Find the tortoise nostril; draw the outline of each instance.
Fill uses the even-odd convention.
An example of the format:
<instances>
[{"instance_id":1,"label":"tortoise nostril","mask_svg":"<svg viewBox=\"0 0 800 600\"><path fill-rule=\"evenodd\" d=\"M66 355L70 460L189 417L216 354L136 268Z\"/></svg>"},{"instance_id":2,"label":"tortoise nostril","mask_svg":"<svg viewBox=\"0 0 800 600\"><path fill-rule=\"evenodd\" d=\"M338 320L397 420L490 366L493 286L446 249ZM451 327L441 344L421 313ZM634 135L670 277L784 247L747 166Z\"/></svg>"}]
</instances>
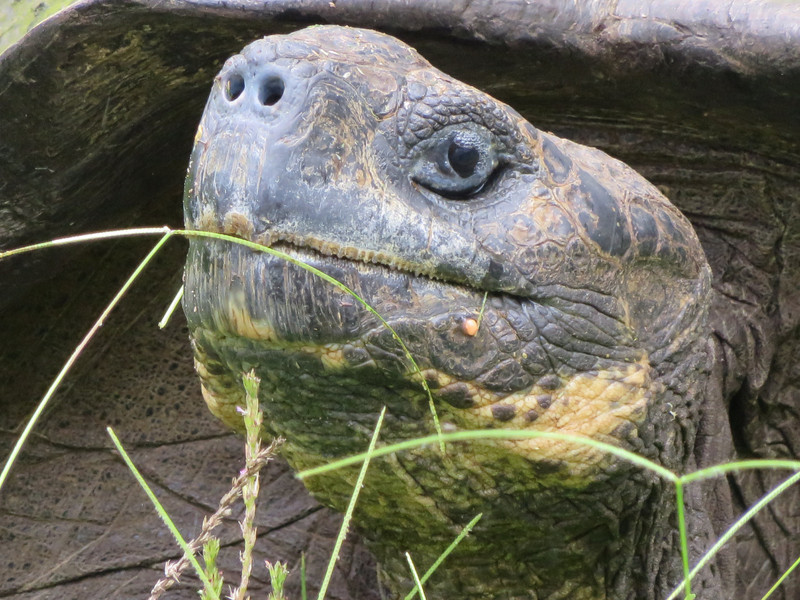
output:
<instances>
[{"instance_id":1,"label":"tortoise nostril","mask_svg":"<svg viewBox=\"0 0 800 600\"><path fill-rule=\"evenodd\" d=\"M285 88L284 83L280 77L270 77L261 83L258 96L262 105L269 106L275 105L282 97Z\"/></svg>"},{"instance_id":2,"label":"tortoise nostril","mask_svg":"<svg viewBox=\"0 0 800 600\"><path fill-rule=\"evenodd\" d=\"M223 86L225 98L231 102L236 100L241 95L244 90L245 86L244 78L239 73L232 73L226 80Z\"/></svg>"}]
</instances>

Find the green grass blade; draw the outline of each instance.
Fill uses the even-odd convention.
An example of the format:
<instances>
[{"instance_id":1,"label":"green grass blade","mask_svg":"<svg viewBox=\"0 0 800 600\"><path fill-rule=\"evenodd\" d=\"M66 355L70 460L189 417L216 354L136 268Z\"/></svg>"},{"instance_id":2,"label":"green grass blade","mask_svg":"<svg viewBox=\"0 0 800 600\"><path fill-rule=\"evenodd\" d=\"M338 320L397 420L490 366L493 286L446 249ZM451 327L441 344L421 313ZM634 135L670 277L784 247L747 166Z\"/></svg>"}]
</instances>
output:
<instances>
[{"instance_id":1,"label":"green grass blade","mask_svg":"<svg viewBox=\"0 0 800 600\"><path fill-rule=\"evenodd\" d=\"M248 476L242 488L242 499L246 511L240 521L240 527L243 537L243 547L239 555L241 566L240 585L230 593L231 600L246 600L252 570L254 549L257 539L256 514L260 480L258 471ZM246 398L245 407L237 407L241 412L245 428L245 465L248 470L255 468L261 449L261 435L263 415L259 405L258 395L260 384L260 380L252 370L248 373L244 374L242 380ZM276 598L282 595L280 589L282 581L278 584L272 583ZM281 571L278 562L272 567L276 575Z\"/></svg>"},{"instance_id":2,"label":"green grass blade","mask_svg":"<svg viewBox=\"0 0 800 600\"><path fill-rule=\"evenodd\" d=\"M683 483L679 480L675 482L676 500L680 541L680 550L684 575L685 597L687 600L694 597L691 591L691 579L689 576L689 562L688 545L683 488Z\"/></svg>"},{"instance_id":3,"label":"green grass blade","mask_svg":"<svg viewBox=\"0 0 800 600\"><path fill-rule=\"evenodd\" d=\"M164 329L170 320L172 315L176 309L180 302L184 294L185 286L182 285L179 289L170 305L169 306L161 320L158 323L159 329Z\"/></svg>"},{"instance_id":4,"label":"green grass blade","mask_svg":"<svg viewBox=\"0 0 800 600\"><path fill-rule=\"evenodd\" d=\"M482 513L480 513L468 523L454 540L436 560L433 564L422 577L418 583L403 600L411 600L416 594L418 589L421 590L421 584L424 584L433 573L434 573L447 557L460 543L463 540L482 517Z\"/></svg>"},{"instance_id":5,"label":"green grass blade","mask_svg":"<svg viewBox=\"0 0 800 600\"><path fill-rule=\"evenodd\" d=\"M488 296L488 291L484 293L484 294L479 312L477 320L477 326L479 330L484 315L485 307Z\"/></svg>"},{"instance_id":6,"label":"green grass blade","mask_svg":"<svg viewBox=\"0 0 800 600\"><path fill-rule=\"evenodd\" d=\"M106 319L147 265L173 234L168 229L166 234L163 229L153 230L148 228L147 232L165 233L136 268L119 290L74 350L44 395L20 436L17 440L0 474L0 489L1 491L16 459L50 400L60 386L63 380L87 345L104 323ZM34 246L46 247L43 243ZM76 236L83 238L89 238L92 236ZM13 250L3 255L16 252ZM140 236L142 230L137 230Z\"/></svg>"},{"instance_id":7,"label":"green grass blade","mask_svg":"<svg viewBox=\"0 0 800 600\"><path fill-rule=\"evenodd\" d=\"M780 494L800 480L800 473L796 473L783 482L765 495L745 512L717 541L703 556L694 568L689 572L689 578L693 578L734 535L740 529L748 522L770 502ZM685 584L682 580L665 600L676 600Z\"/></svg>"},{"instance_id":8,"label":"green grass blade","mask_svg":"<svg viewBox=\"0 0 800 600\"><path fill-rule=\"evenodd\" d=\"M301 578L300 585L301 583L301 600L307 600L306 572L305 553L301 551L300 579Z\"/></svg>"},{"instance_id":9,"label":"green grass blade","mask_svg":"<svg viewBox=\"0 0 800 600\"><path fill-rule=\"evenodd\" d=\"M112 429L108 426L107 430L114 444L127 466L149 498L163 522L164 522L188 558L195 569L196 573L203 583L205 592L209 597L219 600L219 597L210 581L206 575L204 570L173 522L124 449L124 448Z\"/></svg>"},{"instance_id":10,"label":"green grass blade","mask_svg":"<svg viewBox=\"0 0 800 600\"><path fill-rule=\"evenodd\" d=\"M777 469L800 470L800 461L794 460L762 459L750 459L752 460L736 461L718 465L714 465L682 476L681 481L685 484L700 480L727 474L731 472L755 469Z\"/></svg>"},{"instance_id":11,"label":"green grass blade","mask_svg":"<svg viewBox=\"0 0 800 600\"><path fill-rule=\"evenodd\" d=\"M448 442L479 440L509 440L532 439L538 438L565 441L594 448L603 451L651 471L668 481L675 482L680 479L677 475L660 465L626 450L582 436L554 432L509 430L497 429L495 430L480 430L462 431L442 434L443 441ZM438 442L438 436L432 435L385 446L377 449L371 454L374 458ZM363 453L334 461L330 463L302 471L296 475L302 479L362 462L365 457Z\"/></svg>"},{"instance_id":12,"label":"green grass blade","mask_svg":"<svg viewBox=\"0 0 800 600\"><path fill-rule=\"evenodd\" d=\"M774 591L778 589L785 579L791 574L794 569L800 565L800 558L798 558L787 570L770 589L762 598L762 600L767 600L771 596Z\"/></svg>"},{"instance_id":13,"label":"green grass blade","mask_svg":"<svg viewBox=\"0 0 800 600\"><path fill-rule=\"evenodd\" d=\"M415 589L419 591L419 594L422 600L427 600L419 577L416 569L409 553L410 552L406 552L405 555L411 571L413 578L415 582Z\"/></svg>"},{"instance_id":14,"label":"green grass blade","mask_svg":"<svg viewBox=\"0 0 800 600\"><path fill-rule=\"evenodd\" d=\"M13 256L21 254L53 247L103 240L148 235L173 235L173 230L165 225L160 227L133 228L127 229L105 231L59 238L45 242L34 244L0 252L0 260Z\"/></svg>"},{"instance_id":15,"label":"green grass blade","mask_svg":"<svg viewBox=\"0 0 800 600\"><path fill-rule=\"evenodd\" d=\"M367 469L374 452L380 430L386 411L386 407L383 407L377 422L368 450L364 455L361 469L352 495L345 513L339 534L337 537L331 557L318 596L318 600L323 600L327 590L337 560L344 540L346 536L358 496L362 488Z\"/></svg>"}]
</instances>

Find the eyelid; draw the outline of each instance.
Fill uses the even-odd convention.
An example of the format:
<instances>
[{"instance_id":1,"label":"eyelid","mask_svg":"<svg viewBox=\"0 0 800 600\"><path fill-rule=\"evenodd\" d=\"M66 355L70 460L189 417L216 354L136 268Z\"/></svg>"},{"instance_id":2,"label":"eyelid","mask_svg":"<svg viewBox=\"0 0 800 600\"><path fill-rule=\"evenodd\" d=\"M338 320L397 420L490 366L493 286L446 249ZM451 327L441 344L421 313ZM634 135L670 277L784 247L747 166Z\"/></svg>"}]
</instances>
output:
<instances>
[{"instance_id":1,"label":"eyelid","mask_svg":"<svg viewBox=\"0 0 800 600\"><path fill-rule=\"evenodd\" d=\"M415 145L411 152L410 178L421 186L445 198L462 199L479 192L490 179L500 163L500 157L504 154L494 133L483 126L470 122L457 125L450 125L441 129ZM466 176L450 164L450 153L453 143L460 139L462 147L475 149L479 153L473 172Z\"/></svg>"}]
</instances>

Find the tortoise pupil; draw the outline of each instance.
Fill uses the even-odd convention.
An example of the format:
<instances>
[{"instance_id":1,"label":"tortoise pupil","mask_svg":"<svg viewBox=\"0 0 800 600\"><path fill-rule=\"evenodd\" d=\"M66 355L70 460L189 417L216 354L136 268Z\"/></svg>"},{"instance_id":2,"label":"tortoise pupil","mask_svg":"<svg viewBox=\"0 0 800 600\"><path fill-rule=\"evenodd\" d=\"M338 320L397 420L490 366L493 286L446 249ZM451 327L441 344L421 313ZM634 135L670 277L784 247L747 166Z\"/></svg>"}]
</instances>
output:
<instances>
[{"instance_id":1,"label":"tortoise pupil","mask_svg":"<svg viewBox=\"0 0 800 600\"><path fill-rule=\"evenodd\" d=\"M453 170L462 178L467 178L474 174L476 166L480 157L478 150L473 147L468 147L460 146L457 142L453 141L450 145L448 151L448 159Z\"/></svg>"}]
</instances>

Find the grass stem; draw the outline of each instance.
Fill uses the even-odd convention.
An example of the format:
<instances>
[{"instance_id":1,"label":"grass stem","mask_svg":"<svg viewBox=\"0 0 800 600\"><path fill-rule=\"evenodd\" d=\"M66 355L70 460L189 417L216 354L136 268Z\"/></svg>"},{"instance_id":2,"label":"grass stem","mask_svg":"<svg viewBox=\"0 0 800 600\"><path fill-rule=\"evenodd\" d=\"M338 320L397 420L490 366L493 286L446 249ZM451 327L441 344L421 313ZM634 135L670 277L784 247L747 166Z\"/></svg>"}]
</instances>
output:
<instances>
[{"instance_id":1,"label":"grass stem","mask_svg":"<svg viewBox=\"0 0 800 600\"><path fill-rule=\"evenodd\" d=\"M706 551L697 564L693 567L688 576L690 579L694 577L738 531L770 502L780 494L791 486L800 481L800 472L794 474L765 495L745 512L717 541L710 549ZM681 590L685 584L683 580L671 593L666 600L676 600L680 594Z\"/></svg>"},{"instance_id":2,"label":"grass stem","mask_svg":"<svg viewBox=\"0 0 800 600\"><path fill-rule=\"evenodd\" d=\"M651 471L668 481L675 482L679 479L677 475L660 465L621 448L582 436L554 432L521 430L495 429L497 430L474 430L445 433L441 436L445 442L480 440L496 440L545 439L569 442L594 448L613 455ZM439 436L431 435L415 439L388 445L375 450L372 456L378 457L439 442ZM366 455L362 453L299 472L297 476L302 479L362 462Z\"/></svg>"},{"instance_id":3,"label":"grass stem","mask_svg":"<svg viewBox=\"0 0 800 600\"><path fill-rule=\"evenodd\" d=\"M301 596L301 600L307 600L307 592L306 571L305 552L301 552L300 573Z\"/></svg>"},{"instance_id":4,"label":"grass stem","mask_svg":"<svg viewBox=\"0 0 800 600\"><path fill-rule=\"evenodd\" d=\"M800 564L800 558L798 558L783 574L770 589L762 598L762 600L767 600L771 596L774 591L778 589L783 582Z\"/></svg>"},{"instance_id":5,"label":"grass stem","mask_svg":"<svg viewBox=\"0 0 800 600\"><path fill-rule=\"evenodd\" d=\"M193 551L183 537L156 496L130 458L112 428L108 427L107 431L125 463L153 504L157 512L176 540L195 569L197 575L203 583L205 592L212 600L220 600L213 585L206 575L204 570L197 560Z\"/></svg>"},{"instance_id":6,"label":"grass stem","mask_svg":"<svg viewBox=\"0 0 800 600\"><path fill-rule=\"evenodd\" d=\"M482 517L481 512L468 523L454 540L436 560L421 578L418 584L424 584L427 580L438 568L447 557L463 540ZM407 596L403 600L411 600L421 588L420 585L416 585Z\"/></svg>"},{"instance_id":7,"label":"grass stem","mask_svg":"<svg viewBox=\"0 0 800 600\"><path fill-rule=\"evenodd\" d=\"M163 317L158 323L159 329L164 329L170 320L172 315L178 306L183 296L185 287L182 285L179 289L175 296L173 300L167 309Z\"/></svg>"},{"instance_id":8,"label":"grass stem","mask_svg":"<svg viewBox=\"0 0 800 600\"><path fill-rule=\"evenodd\" d=\"M163 235L170 236L177 232L166 226L154 227L134 228L91 233L65 237L20 247L5 251L0 252L0 260L14 256L34 251L55 247L81 243L126 237L134 237L148 235Z\"/></svg>"},{"instance_id":9,"label":"grass stem","mask_svg":"<svg viewBox=\"0 0 800 600\"><path fill-rule=\"evenodd\" d=\"M259 490L259 475L256 471L248 476L242 489L242 496L245 507L245 514L240 524L244 546L240 555L241 561L241 579L239 587L231 594L232 600L245 600L247 596L247 589L252 569L252 562L253 552L257 538L257 530L255 522L256 506ZM242 378L246 397L246 405L242 410L246 433L245 454L245 461L246 469L252 470L261 452L261 433L263 414L259 407L258 394L260 380L252 370Z\"/></svg>"},{"instance_id":10,"label":"grass stem","mask_svg":"<svg viewBox=\"0 0 800 600\"><path fill-rule=\"evenodd\" d=\"M364 479L371 459L373 455L382 423L386 412L386 407L383 407L379 417L367 451L364 455L362 466L357 479L356 483L343 519L339 534L337 537L331 557L318 596L318 600L323 600L325 596L337 560L343 543L347 533L356 502L362 488Z\"/></svg>"},{"instance_id":11,"label":"grass stem","mask_svg":"<svg viewBox=\"0 0 800 600\"><path fill-rule=\"evenodd\" d=\"M0 490L2 490L12 467L35 426L49 402L76 361L91 340L104 323L106 319L147 265L174 233L168 230L165 234L163 229L156 230L164 234L137 267L118 291L80 342L75 348L39 403L16 442L0 473ZM12 250L2 254L0 258L14 254L16 251ZM29 247L48 247L50 242Z\"/></svg>"},{"instance_id":12,"label":"grass stem","mask_svg":"<svg viewBox=\"0 0 800 600\"><path fill-rule=\"evenodd\" d=\"M416 569L409 553L410 552L406 552L405 555L411 571L413 578L415 582L415 589L418 590L421 600L427 600L425 595L424 590Z\"/></svg>"},{"instance_id":13,"label":"grass stem","mask_svg":"<svg viewBox=\"0 0 800 600\"><path fill-rule=\"evenodd\" d=\"M477 320L477 328L479 329L484 315L486 302L488 297L488 290L484 294L479 312Z\"/></svg>"},{"instance_id":14,"label":"grass stem","mask_svg":"<svg viewBox=\"0 0 800 600\"><path fill-rule=\"evenodd\" d=\"M694 597L691 591L691 581L689 575L689 562L687 532L685 514L684 490L682 480L675 481L676 501L680 541L680 551L684 576L685 594L686 600L689 600Z\"/></svg>"}]
</instances>

